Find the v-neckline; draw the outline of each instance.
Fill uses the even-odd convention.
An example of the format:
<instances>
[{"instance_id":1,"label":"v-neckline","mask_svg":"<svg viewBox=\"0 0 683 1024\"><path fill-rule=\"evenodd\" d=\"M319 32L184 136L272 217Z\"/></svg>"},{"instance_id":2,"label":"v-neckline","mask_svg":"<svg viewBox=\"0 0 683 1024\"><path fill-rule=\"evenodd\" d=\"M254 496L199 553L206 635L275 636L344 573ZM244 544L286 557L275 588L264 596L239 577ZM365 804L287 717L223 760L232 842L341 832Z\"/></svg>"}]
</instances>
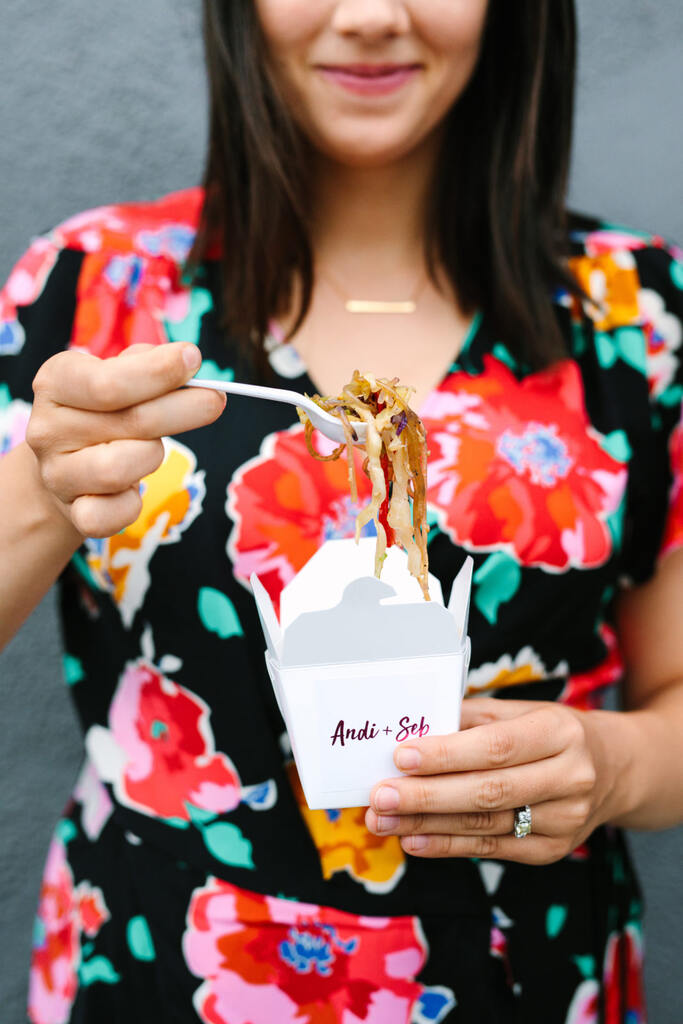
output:
<instances>
[{"instance_id":1,"label":"v-neckline","mask_svg":"<svg viewBox=\"0 0 683 1024\"><path fill-rule=\"evenodd\" d=\"M298 351L284 340L284 333L276 322L271 322L266 340L266 346L271 364L277 375L295 385L302 393L315 394L323 394L311 376L305 361ZM451 375L461 369L463 361L471 351L475 340L480 334L484 318L482 311L477 310L473 315L468 325L462 342L457 353L442 372L434 385L429 389L416 412L422 418L432 397L439 392ZM276 353L289 348L290 372L278 370ZM295 374L291 374L294 367L299 371Z\"/></svg>"}]
</instances>

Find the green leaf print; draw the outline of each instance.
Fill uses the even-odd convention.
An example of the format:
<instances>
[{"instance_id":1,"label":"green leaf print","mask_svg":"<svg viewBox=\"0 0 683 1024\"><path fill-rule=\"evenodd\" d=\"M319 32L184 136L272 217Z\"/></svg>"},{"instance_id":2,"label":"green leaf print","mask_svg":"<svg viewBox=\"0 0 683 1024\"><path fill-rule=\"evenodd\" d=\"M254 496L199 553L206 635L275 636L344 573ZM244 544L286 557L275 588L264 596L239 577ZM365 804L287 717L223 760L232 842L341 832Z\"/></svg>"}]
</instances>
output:
<instances>
[{"instance_id":1,"label":"green leaf print","mask_svg":"<svg viewBox=\"0 0 683 1024\"><path fill-rule=\"evenodd\" d=\"M196 825L200 826L216 818L217 814L215 811L211 811L200 808L188 802L185 802L185 806L189 814L191 821Z\"/></svg>"},{"instance_id":2,"label":"green leaf print","mask_svg":"<svg viewBox=\"0 0 683 1024\"><path fill-rule=\"evenodd\" d=\"M243 636L243 630L232 601L225 594L218 590L210 587L204 587L199 590L198 601L198 614L203 624L208 631L217 633L222 640L234 636Z\"/></svg>"},{"instance_id":3,"label":"green leaf print","mask_svg":"<svg viewBox=\"0 0 683 1024\"><path fill-rule=\"evenodd\" d=\"M593 956L587 955L576 955L572 957L584 979L588 980L595 977L595 960Z\"/></svg>"},{"instance_id":4,"label":"green leaf print","mask_svg":"<svg viewBox=\"0 0 683 1024\"><path fill-rule=\"evenodd\" d=\"M199 337L202 317L214 307L211 294L206 288L196 287L191 290L189 297L189 307L186 316L177 321L165 319L164 326L168 337L171 342L188 342L197 343Z\"/></svg>"},{"instance_id":5,"label":"green leaf print","mask_svg":"<svg viewBox=\"0 0 683 1024\"><path fill-rule=\"evenodd\" d=\"M637 327L616 328L611 332L595 332L596 351L600 365L604 368L610 368L619 358L642 373L646 373L646 345L643 331Z\"/></svg>"},{"instance_id":6,"label":"green leaf print","mask_svg":"<svg viewBox=\"0 0 683 1024\"><path fill-rule=\"evenodd\" d=\"M217 859L224 863L232 866L255 869L252 857L252 843L244 837L240 829L233 824L222 822L216 822L205 827L202 833L205 844L210 853Z\"/></svg>"},{"instance_id":7,"label":"green leaf print","mask_svg":"<svg viewBox=\"0 0 683 1024\"><path fill-rule=\"evenodd\" d=\"M437 510L428 506L426 518L429 529L427 540L428 545L434 540L437 535L441 532L439 524L439 514Z\"/></svg>"},{"instance_id":8,"label":"green leaf print","mask_svg":"<svg viewBox=\"0 0 683 1024\"><path fill-rule=\"evenodd\" d=\"M56 837L65 845L78 835L78 831L74 823L68 819L61 819L57 824L55 830Z\"/></svg>"},{"instance_id":9,"label":"green leaf print","mask_svg":"<svg viewBox=\"0 0 683 1024\"><path fill-rule=\"evenodd\" d=\"M492 349L492 355L500 362L507 366L513 373L517 371L518 365L516 361L505 345L500 342L496 342Z\"/></svg>"},{"instance_id":10,"label":"green leaf print","mask_svg":"<svg viewBox=\"0 0 683 1024\"><path fill-rule=\"evenodd\" d=\"M683 261L679 260L673 260L670 265L670 275L673 282L676 287L683 290Z\"/></svg>"},{"instance_id":11,"label":"green leaf print","mask_svg":"<svg viewBox=\"0 0 683 1024\"><path fill-rule=\"evenodd\" d=\"M601 443L602 448L608 452L612 457L618 461L625 463L630 460L632 453L632 449L627 436L623 430L615 430L608 434L603 436Z\"/></svg>"},{"instance_id":12,"label":"green leaf print","mask_svg":"<svg viewBox=\"0 0 683 1024\"><path fill-rule=\"evenodd\" d=\"M104 956L99 955L80 964L78 970L78 974L80 982L83 986L88 986L93 983L99 981L110 984L114 984L120 980L120 976L117 972L108 958Z\"/></svg>"},{"instance_id":13,"label":"green leaf print","mask_svg":"<svg viewBox=\"0 0 683 1024\"><path fill-rule=\"evenodd\" d=\"M234 371L231 367L221 368L215 361L204 359L199 370L195 376L198 379L206 379L221 380L230 382L234 380Z\"/></svg>"},{"instance_id":14,"label":"green leaf print","mask_svg":"<svg viewBox=\"0 0 683 1024\"><path fill-rule=\"evenodd\" d=\"M548 909L546 915L546 932L550 938L555 938L561 931L566 921L568 909L565 905L551 905Z\"/></svg>"},{"instance_id":15,"label":"green leaf print","mask_svg":"<svg viewBox=\"0 0 683 1024\"><path fill-rule=\"evenodd\" d=\"M138 915L131 918L128 922L126 930L126 934L128 945L132 954L138 961L149 962L155 960L155 950L154 945L147 921L144 916Z\"/></svg>"},{"instance_id":16,"label":"green leaf print","mask_svg":"<svg viewBox=\"0 0 683 1024\"><path fill-rule=\"evenodd\" d=\"M666 407L677 407L683 400L683 385L675 384L670 387L657 396L657 401L662 405Z\"/></svg>"},{"instance_id":17,"label":"green leaf print","mask_svg":"<svg viewBox=\"0 0 683 1024\"><path fill-rule=\"evenodd\" d=\"M489 556L474 574L473 578L476 588L474 598L474 602L478 609L491 624L496 624L500 605L511 599L518 590L521 580L521 569L516 561L503 552L495 552Z\"/></svg>"},{"instance_id":18,"label":"green leaf print","mask_svg":"<svg viewBox=\"0 0 683 1024\"><path fill-rule=\"evenodd\" d=\"M82 664L79 659L74 656L67 654L63 654L62 661L63 673L66 684L70 686L80 682L85 676L84 670Z\"/></svg>"}]
</instances>

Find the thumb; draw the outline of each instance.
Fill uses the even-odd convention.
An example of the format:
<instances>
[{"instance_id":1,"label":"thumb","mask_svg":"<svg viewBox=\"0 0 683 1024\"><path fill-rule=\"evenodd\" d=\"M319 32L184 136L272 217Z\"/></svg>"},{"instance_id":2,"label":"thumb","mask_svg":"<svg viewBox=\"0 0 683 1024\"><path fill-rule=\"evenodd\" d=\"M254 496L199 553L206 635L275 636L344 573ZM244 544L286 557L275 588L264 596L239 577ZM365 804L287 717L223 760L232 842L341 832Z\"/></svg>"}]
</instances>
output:
<instances>
[{"instance_id":1,"label":"thumb","mask_svg":"<svg viewBox=\"0 0 683 1024\"><path fill-rule=\"evenodd\" d=\"M467 729L497 721L513 719L530 712L543 706L545 702L538 701L472 697L464 700L462 705L461 720L461 730Z\"/></svg>"},{"instance_id":2,"label":"thumb","mask_svg":"<svg viewBox=\"0 0 683 1024\"><path fill-rule=\"evenodd\" d=\"M149 343L136 343L124 349L119 353L117 358L121 358L147 351L151 349L159 347L160 346Z\"/></svg>"}]
</instances>

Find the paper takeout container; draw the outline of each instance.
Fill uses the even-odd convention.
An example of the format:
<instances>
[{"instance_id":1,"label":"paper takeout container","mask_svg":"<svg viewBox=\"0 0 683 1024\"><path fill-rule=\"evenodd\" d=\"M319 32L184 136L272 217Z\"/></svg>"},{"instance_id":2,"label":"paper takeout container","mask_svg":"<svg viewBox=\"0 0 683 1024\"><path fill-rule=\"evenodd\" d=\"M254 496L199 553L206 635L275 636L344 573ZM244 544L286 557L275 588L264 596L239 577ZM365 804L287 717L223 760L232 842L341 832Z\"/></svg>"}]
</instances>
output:
<instances>
[{"instance_id":1,"label":"paper takeout container","mask_svg":"<svg viewBox=\"0 0 683 1024\"><path fill-rule=\"evenodd\" d=\"M451 733L459 728L461 705L469 659L467 628L472 562L468 557L454 583L446 609L439 580L429 575L430 602L425 601L417 581L408 574L406 554L395 547L389 548L380 581L367 573L374 564L375 538L362 538L357 546L353 539L327 541L282 591L279 622L268 593L255 574L250 577L266 642L266 664L289 736L306 800L311 810L368 805L371 788L382 779L398 775L392 756L397 743L418 735Z\"/></svg>"}]
</instances>

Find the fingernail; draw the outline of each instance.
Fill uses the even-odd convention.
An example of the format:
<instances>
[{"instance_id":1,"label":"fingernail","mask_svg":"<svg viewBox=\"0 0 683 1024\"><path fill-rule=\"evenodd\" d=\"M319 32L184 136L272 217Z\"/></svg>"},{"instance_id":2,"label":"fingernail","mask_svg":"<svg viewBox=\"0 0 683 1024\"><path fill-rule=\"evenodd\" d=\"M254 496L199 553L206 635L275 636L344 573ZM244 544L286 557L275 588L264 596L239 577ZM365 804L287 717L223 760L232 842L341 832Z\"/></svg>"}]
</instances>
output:
<instances>
[{"instance_id":1,"label":"fingernail","mask_svg":"<svg viewBox=\"0 0 683 1024\"><path fill-rule=\"evenodd\" d=\"M390 811L398 808L399 802L399 794L397 790L389 786L381 786L377 791L373 802L377 811Z\"/></svg>"},{"instance_id":2,"label":"fingernail","mask_svg":"<svg viewBox=\"0 0 683 1024\"><path fill-rule=\"evenodd\" d=\"M381 815L377 817L376 832L388 832L398 828L400 821L398 816Z\"/></svg>"},{"instance_id":3,"label":"fingernail","mask_svg":"<svg viewBox=\"0 0 683 1024\"><path fill-rule=\"evenodd\" d=\"M194 345L186 345L183 349L182 358L188 370L197 370L201 364L202 359L200 349Z\"/></svg>"},{"instance_id":4,"label":"fingernail","mask_svg":"<svg viewBox=\"0 0 683 1024\"><path fill-rule=\"evenodd\" d=\"M404 841L405 848L412 852L420 851L426 848L429 842L427 837L420 835L408 836Z\"/></svg>"},{"instance_id":5,"label":"fingernail","mask_svg":"<svg viewBox=\"0 0 683 1024\"><path fill-rule=\"evenodd\" d=\"M400 770L408 771L416 769L420 766L422 758L418 750L414 748L404 748L400 747L395 754L395 763Z\"/></svg>"}]
</instances>

